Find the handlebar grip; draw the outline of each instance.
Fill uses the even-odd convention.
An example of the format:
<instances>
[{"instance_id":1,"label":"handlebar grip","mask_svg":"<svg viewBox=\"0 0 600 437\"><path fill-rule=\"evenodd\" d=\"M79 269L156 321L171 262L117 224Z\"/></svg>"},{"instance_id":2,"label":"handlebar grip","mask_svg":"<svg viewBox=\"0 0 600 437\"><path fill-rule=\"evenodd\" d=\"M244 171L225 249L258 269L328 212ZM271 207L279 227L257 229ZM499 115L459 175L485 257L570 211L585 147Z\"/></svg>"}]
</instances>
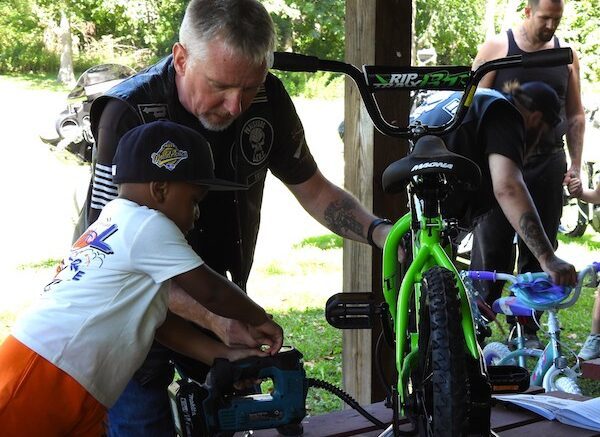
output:
<instances>
[{"instance_id":1,"label":"handlebar grip","mask_svg":"<svg viewBox=\"0 0 600 437\"><path fill-rule=\"evenodd\" d=\"M522 53L522 65L524 68L541 67L548 67L571 64L573 61L573 54L571 49L567 47L563 48L559 48L543 50L535 52L527 53Z\"/></svg>"},{"instance_id":2,"label":"handlebar grip","mask_svg":"<svg viewBox=\"0 0 600 437\"><path fill-rule=\"evenodd\" d=\"M475 280L497 281L496 280L496 272L488 271L468 271L468 277Z\"/></svg>"},{"instance_id":3,"label":"handlebar grip","mask_svg":"<svg viewBox=\"0 0 600 437\"><path fill-rule=\"evenodd\" d=\"M313 56L309 56L296 53L284 52L274 52L274 62L272 68L280 70L302 72L315 72L319 70L320 58Z\"/></svg>"}]
</instances>

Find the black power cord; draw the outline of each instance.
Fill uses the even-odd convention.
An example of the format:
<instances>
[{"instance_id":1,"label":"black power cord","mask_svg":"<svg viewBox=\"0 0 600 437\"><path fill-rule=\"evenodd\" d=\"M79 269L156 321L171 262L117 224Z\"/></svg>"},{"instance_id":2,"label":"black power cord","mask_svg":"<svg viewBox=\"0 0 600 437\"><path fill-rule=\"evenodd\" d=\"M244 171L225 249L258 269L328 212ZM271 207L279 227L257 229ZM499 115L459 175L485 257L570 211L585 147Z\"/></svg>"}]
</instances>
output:
<instances>
[{"instance_id":1,"label":"black power cord","mask_svg":"<svg viewBox=\"0 0 600 437\"><path fill-rule=\"evenodd\" d=\"M341 389L325 381L313 378L307 378L308 387L314 387L324 389L332 393L341 399L349 406L355 410L368 420L381 429L385 429L387 425L376 418L359 405L357 401ZM396 435L403 436L415 436L415 430L407 431L396 430Z\"/></svg>"},{"instance_id":2,"label":"black power cord","mask_svg":"<svg viewBox=\"0 0 600 437\"><path fill-rule=\"evenodd\" d=\"M368 420L378 427L384 429L387 425L376 418L359 405L357 401L341 389L325 381L313 378L307 378L308 386L324 389L332 393L341 399L349 406L357 411Z\"/></svg>"}]
</instances>

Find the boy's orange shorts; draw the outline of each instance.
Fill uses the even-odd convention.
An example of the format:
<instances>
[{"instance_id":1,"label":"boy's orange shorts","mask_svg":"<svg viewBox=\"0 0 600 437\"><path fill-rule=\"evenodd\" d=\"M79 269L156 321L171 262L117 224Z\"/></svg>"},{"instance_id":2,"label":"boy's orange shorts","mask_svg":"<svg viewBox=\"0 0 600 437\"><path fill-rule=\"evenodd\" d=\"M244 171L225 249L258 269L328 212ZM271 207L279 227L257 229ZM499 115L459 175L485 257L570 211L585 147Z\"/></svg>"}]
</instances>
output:
<instances>
[{"instance_id":1,"label":"boy's orange shorts","mask_svg":"<svg viewBox=\"0 0 600 437\"><path fill-rule=\"evenodd\" d=\"M10 335L0 346L0 434L5 437L20 436L100 436L104 434L104 422L107 409L88 393L77 381L57 367L21 343Z\"/></svg>"}]
</instances>

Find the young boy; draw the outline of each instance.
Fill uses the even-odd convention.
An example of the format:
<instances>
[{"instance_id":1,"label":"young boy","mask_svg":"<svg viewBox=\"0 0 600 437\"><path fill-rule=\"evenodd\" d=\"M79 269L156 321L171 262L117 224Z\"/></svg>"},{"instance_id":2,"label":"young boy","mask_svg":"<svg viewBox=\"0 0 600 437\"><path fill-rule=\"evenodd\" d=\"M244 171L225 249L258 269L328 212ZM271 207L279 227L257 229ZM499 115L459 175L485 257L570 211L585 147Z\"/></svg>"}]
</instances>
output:
<instances>
[{"instance_id":1,"label":"young boy","mask_svg":"<svg viewBox=\"0 0 600 437\"><path fill-rule=\"evenodd\" d=\"M209 190L241 189L245 187L214 178L212 153L204 138L189 128L167 121L158 121L136 127L122 137L113 162L113 179L119 186L119 196L105 207L97 221L81 236L57 270L56 276L45 288L40 300L14 326L12 333L0 347L0 433L4 436L98 436L103 434L103 422L107 408L114 403L144 359L154 339L197 360L210 364L218 357L236 360L247 356L275 354L283 342L283 330L238 287L206 266L187 243L184 234L190 231L199 213L198 204ZM268 352L247 348L230 348L204 335L167 310L167 295L171 280L208 309L219 315L247 323L254 338L270 347Z\"/></svg>"},{"instance_id":2,"label":"young boy","mask_svg":"<svg viewBox=\"0 0 600 437\"><path fill-rule=\"evenodd\" d=\"M596 297L593 309L591 331L578 355L578 357L584 360L590 360L600 357L600 287L596 292ZM571 177L567 179L567 187L571 195L588 203L595 204L600 203L600 184L597 185L595 189L584 189L579 178Z\"/></svg>"}]
</instances>

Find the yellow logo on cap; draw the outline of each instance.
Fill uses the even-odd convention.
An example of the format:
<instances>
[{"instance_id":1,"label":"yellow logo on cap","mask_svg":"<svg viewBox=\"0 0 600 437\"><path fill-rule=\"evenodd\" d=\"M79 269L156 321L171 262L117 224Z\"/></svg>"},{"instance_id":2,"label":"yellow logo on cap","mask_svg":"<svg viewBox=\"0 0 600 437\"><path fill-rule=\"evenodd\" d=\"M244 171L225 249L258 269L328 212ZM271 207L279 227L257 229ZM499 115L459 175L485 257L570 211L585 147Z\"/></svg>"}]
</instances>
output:
<instances>
[{"instance_id":1,"label":"yellow logo on cap","mask_svg":"<svg viewBox=\"0 0 600 437\"><path fill-rule=\"evenodd\" d=\"M159 167L164 167L167 169L172 171L181 161L188 158L188 152L178 149L176 145L169 141L166 141L160 148L157 152L152 153L151 157L152 159L152 163Z\"/></svg>"}]
</instances>

